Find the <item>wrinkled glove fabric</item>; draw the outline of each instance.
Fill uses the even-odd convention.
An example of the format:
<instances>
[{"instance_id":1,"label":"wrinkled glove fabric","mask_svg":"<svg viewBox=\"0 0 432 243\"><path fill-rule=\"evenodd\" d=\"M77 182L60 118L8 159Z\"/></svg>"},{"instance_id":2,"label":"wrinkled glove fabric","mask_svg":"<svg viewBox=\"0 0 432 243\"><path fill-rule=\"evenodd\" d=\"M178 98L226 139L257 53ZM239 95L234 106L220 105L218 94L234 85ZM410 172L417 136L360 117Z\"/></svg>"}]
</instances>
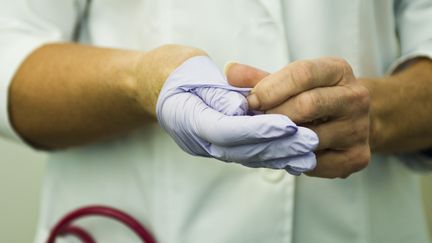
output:
<instances>
[{"instance_id":1,"label":"wrinkled glove fabric","mask_svg":"<svg viewBox=\"0 0 432 243\"><path fill-rule=\"evenodd\" d=\"M160 93L157 103L156 111L159 122L163 128L183 150L192 155L211 157L227 162L236 162L248 167L259 168L286 169L290 174L297 175L312 170L316 165L316 160L313 151L318 143L318 137L314 132L306 128L297 126L286 116L275 114L265 114L255 115L248 110L246 96L251 89L233 87L228 84L225 77L208 56L198 56L187 60L170 74Z\"/></svg>"}]
</instances>

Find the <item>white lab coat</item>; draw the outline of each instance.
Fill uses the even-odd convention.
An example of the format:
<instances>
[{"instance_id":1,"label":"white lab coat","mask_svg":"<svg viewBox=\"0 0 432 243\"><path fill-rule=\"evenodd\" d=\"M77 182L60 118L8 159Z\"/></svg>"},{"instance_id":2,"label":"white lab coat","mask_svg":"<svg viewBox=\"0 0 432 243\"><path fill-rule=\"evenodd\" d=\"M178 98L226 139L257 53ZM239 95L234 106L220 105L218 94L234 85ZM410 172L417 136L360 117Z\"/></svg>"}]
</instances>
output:
<instances>
[{"instance_id":1,"label":"white lab coat","mask_svg":"<svg viewBox=\"0 0 432 243\"><path fill-rule=\"evenodd\" d=\"M52 153L48 162L44 186L43 200L35 243L43 243L50 228L68 211L87 204L103 204L119 208L133 215L150 228L161 243L264 243L340 243L361 243L370 242L385 243L428 242L417 176L403 165L397 156L374 156L371 164L367 169L344 180L331 180L317 179L303 176L296 178L283 172L264 169L252 169L211 159L192 157L181 151L166 133L156 123L109 142ZM82 24L80 41L102 46L144 50L149 50L165 43L184 44L204 49L221 67L226 61L235 60L260 67L269 71L275 71L293 60L331 55L347 58L358 76L381 76L405 60L415 56L432 57L432 4L430 0L378 0L333 0L285 0L93 0L87 21ZM3 135L15 137L7 118L6 106L8 84L22 60L36 47L46 42L71 39L77 20L81 18L84 1L32 0L1 1L0 13L0 130ZM128 230L111 221L95 218L78 222L93 233L100 242L140 242ZM75 242L71 237L57 242Z\"/></svg>"}]
</instances>

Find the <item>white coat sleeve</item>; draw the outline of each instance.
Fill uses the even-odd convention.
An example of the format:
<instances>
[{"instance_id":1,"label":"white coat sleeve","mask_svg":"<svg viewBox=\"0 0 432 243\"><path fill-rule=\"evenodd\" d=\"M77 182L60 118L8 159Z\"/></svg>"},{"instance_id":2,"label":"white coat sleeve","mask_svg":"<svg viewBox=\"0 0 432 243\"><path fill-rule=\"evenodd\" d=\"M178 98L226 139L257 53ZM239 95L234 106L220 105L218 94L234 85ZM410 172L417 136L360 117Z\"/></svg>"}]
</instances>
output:
<instances>
[{"instance_id":1,"label":"white coat sleeve","mask_svg":"<svg viewBox=\"0 0 432 243\"><path fill-rule=\"evenodd\" d=\"M432 0L396 0L394 6L396 26L396 33L399 38L400 50L400 57L392 63L387 73L393 73L397 68L414 58L421 57L432 59Z\"/></svg>"},{"instance_id":2,"label":"white coat sleeve","mask_svg":"<svg viewBox=\"0 0 432 243\"><path fill-rule=\"evenodd\" d=\"M422 57L432 59L432 0L395 0L395 7L396 29L400 42L400 47L401 55L390 67L388 73L392 73L399 68L409 65L408 61L418 57ZM400 157L409 168L418 171L432 171L432 147L430 150L409 154L401 155Z\"/></svg>"},{"instance_id":3,"label":"white coat sleeve","mask_svg":"<svg viewBox=\"0 0 432 243\"><path fill-rule=\"evenodd\" d=\"M37 48L42 45L50 42L65 41L71 40L84 1L76 0L70 0L66 1L60 0L0 0L0 104L0 138L7 138L18 141L22 141L13 129L8 114L8 90L12 79L19 66L30 53Z\"/></svg>"}]
</instances>

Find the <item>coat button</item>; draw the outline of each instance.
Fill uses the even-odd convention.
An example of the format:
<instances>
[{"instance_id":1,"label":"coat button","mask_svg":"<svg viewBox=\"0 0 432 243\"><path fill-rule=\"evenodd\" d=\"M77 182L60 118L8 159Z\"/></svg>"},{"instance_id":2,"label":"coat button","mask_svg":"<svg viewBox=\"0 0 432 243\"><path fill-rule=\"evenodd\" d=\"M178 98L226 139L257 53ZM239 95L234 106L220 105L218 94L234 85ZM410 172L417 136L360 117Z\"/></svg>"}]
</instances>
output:
<instances>
[{"instance_id":1,"label":"coat button","mask_svg":"<svg viewBox=\"0 0 432 243\"><path fill-rule=\"evenodd\" d=\"M284 178L286 173L288 173L284 170L264 169L262 169L262 172L264 180L269 181L267 182L275 183L279 182Z\"/></svg>"}]
</instances>

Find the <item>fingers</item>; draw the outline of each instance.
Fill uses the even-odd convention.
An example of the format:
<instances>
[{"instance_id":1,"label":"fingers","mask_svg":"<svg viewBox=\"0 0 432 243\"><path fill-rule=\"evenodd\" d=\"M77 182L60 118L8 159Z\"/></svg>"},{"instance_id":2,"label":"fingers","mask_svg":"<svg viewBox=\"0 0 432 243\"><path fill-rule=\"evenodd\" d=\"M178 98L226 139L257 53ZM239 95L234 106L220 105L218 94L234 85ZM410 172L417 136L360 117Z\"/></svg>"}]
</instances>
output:
<instances>
[{"instance_id":1,"label":"fingers","mask_svg":"<svg viewBox=\"0 0 432 243\"><path fill-rule=\"evenodd\" d=\"M340 82L344 82L345 79L349 79L353 77L351 68L347 62L336 58L320 58L320 59L297 61L289 64L281 70L273 74L266 76L262 81L257 84L248 98L249 106L251 109L262 110L266 110L280 104L291 97L308 90L319 87L333 86Z\"/></svg>"},{"instance_id":2,"label":"fingers","mask_svg":"<svg viewBox=\"0 0 432 243\"><path fill-rule=\"evenodd\" d=\"M234 116L239 115L246 115L248 110L248 106L247 101L245 96L238 92L233 91L214 87L205 87L201 88L197 88L193 91L210 107L226 115Z\"/></svg>"},{"instance_id":3,"label":"fingers","mask_svg":"<svg viewBox=\"0 0 432 243\"><path fill-rule=\"evenodd\" d=\"M352 174L359 171L363 169L368 165L370 158L370 151L368 147L358 146L346 151L336 151L330 150L317 153L317 165L315 169L305 174L316 177L331 178L346 178Z\"/></svg>"},{"instance_id":4,"label":"fingers","mask_svg":"<svg viewBox=\"0 0 432 243\"><path fill-rule=\"evenodd\" d=\"M305 154L297 156L290 157L265 161L242 163L245 166L253 168L263 168L280 169L284 169L291 174L297 176L302 173L310 171L314 169L316 165L316 160L314 152L310 152Z\"/></svg>"},{"instance_id":5,"label":"fingers","mask_svg":"<svg viewBox=\"0 0 432 243\"><path fill-rule=\"evenodd\" d=\"M269 73L259 69L247 65L236 63L227 63L224 71L227 77L229 84L238 87L252 88L265 77L269 75Z\"/></svg>"},{"instance_id":6,"label":"fingers","mask_svg":"<svg viewBox=\"0 0 432 243\"><path fill-rule=\"evenodd\" d=\"M165 101L166 103L158 114L165 119L159 119L162 127L174 133L185 133L180 136L196 136L207 143L227 146L231 145L252 144L286 136L291 136L297 132L297 126L287 117L283 115L275 115L271 114L267 115L245 116L227 116L207 106L200 97L191 93L181 93L176 95ZM169 120L175 120L175 123L167 124Z\"/></svg>"},{"instance_id":7,"label":"fingers","mask_svg":"<svg viewBox=\"0 0 432 243\"><path fill-rule=\"evenodd\" d=\"M208 108L197 116L196 122L197 126L197 134L202 138L210 143L224 146L231 145L249 144L256 143L294 134L297 130L297 126L285 116L281 115L267 115L245 116L226 116L212 109Z\"/></svg>"},{"instance_id":8,"label":"fingers","mask_svg":"<svg viewBox=\"0 0 432 243\"><path fill-rule=\"evenodd\" d=\"M194 95L189 96L190 103L198 104L194 108L193 122L196 128L196 134L210 143L221 145L235 145L256 143L271 139L292 135L297 131L297 127L287 116L273 114L267 115L245 116L227 116L209 107L202 102L200 98Z\"/></svg>"},{"instance_id":9,"label":"fingers","mask_svg":"<svg viewBox=\"0 0 432 243\"><path fill-rule=\"evenodd\" d=\"M269 114L283 114L288 116L297 124L305 124L317 133L320 139L320 144L318 150L329 149L346 149L358 143L367 144L369 132L369 97L366 90L360 86L356 87L352 86L341 86L318 88L310 90L298 95L278 106L266 112Z\"/></svg>"},{"instance_id":10,"label":"fingers","mask_svg":"<svg viewBox=\"0 0 432 243\"><path fill-rule=\"evenodd\" d=\"M321 119L327 119L330 117L338 117L350 111L353 105L354 98L351 97L350 90L343 86L330 87L316 88L302 93L295 96L281 104L265 112L268 114L282 114L287 116L297 124L302 124Z\"/></svg>"},{"instance_id":11,"label":"fingers","mask_svg":"<svg viewBox=\"0 0 432 243\"><path fill-rule=\"evenodd\" d=\"M294 158L293 158L287 167L285 167L285 170L291 174L295 175L299 175L306 172L313 170L316 166L317 164L316 157L315 153L311 152Z\"/></svg>"},{"instance_id":12,"label":"fingers","mask_svg":"<svg viewBox=\"0 0 432 243\"><path fill-rule=\"evenodd\" d=\"M227 161L232 161L240 163L260 162L297 156L309 153L317 147L318 143L318 138L316 134L309 129L302 127L298 127L299 130L294 135L254 144L250 144L234 146L223 146L212 144L209 148L209 154L217 158ZM273 164L271 168L276 168ZM284 166L279 168L286 168ZM280 160L285 162L286 160Z\"/></svg>"},{"instance_id":13,"label":"fingers","mask_svg":"<svg viewBox=\"0 0 432 243\"><path fill-rule=\"evenodd\" d=\"M349 122L342 120L338 120L330 122L323 123L318 125L308 127L311 129L316 133L317 133L320 139L320 142L317 150L324 150L329 148L339 150L347 149L354 145L359 144L367 144L369 132L369 126L368 117L360 117L356 119L353 119Z\"/></svg>"}]
</instances>

